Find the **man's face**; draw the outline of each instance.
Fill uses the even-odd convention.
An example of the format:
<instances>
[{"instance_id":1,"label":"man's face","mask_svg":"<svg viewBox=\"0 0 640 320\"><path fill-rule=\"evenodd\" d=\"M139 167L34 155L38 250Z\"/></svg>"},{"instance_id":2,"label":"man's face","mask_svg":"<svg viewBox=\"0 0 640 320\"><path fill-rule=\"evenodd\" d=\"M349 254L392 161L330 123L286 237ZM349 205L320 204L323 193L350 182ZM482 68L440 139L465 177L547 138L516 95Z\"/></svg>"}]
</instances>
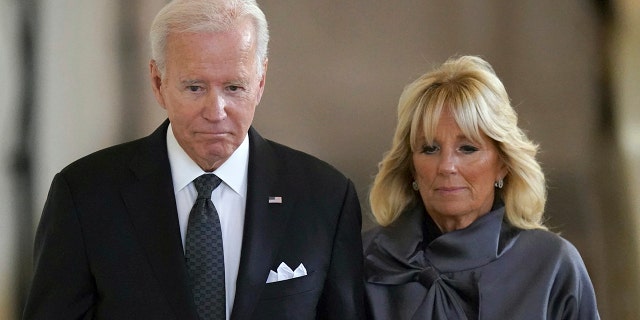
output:
<instances>
[{"instance_id":1,"label":"man's face","mask_svg":"<svg viewBox=\"0 0 640 320\"><path fill-rule=\"evenodd\" d=\"M153 60L150 64L151 80L157 101L166 110L175 136L179 144L194 161L205 171L212 171L225 162L243 141L253 120L255 109L260 101L265 86L266 60L264 63L262 75L257 73L255 37L251 23L246 20L239 23L235 29L223 32L191 33L179 33L171 34L167 37L165 74L161 74Z\"/></svg>"}]
</instances>

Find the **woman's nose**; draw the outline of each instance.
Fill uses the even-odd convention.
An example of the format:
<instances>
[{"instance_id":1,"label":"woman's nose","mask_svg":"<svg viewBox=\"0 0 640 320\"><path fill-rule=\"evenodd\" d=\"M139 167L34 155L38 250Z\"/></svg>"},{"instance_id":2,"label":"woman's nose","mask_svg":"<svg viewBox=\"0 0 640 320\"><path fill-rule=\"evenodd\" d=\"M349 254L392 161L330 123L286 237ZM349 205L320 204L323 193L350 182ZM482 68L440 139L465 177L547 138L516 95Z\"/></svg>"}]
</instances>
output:
<instances>
[{"instance_id":1,"label":"woman's nose","mask_svg":"<svg viewBox=\"0 0 640 320\"><path fill-rule=\"evenodd\" d=\"M442 152L440 160L438 164L438 173L443 174L451 174L456 173L457 169L456 159L454 154L450 152Z\"/></svg>"}]
</instances>

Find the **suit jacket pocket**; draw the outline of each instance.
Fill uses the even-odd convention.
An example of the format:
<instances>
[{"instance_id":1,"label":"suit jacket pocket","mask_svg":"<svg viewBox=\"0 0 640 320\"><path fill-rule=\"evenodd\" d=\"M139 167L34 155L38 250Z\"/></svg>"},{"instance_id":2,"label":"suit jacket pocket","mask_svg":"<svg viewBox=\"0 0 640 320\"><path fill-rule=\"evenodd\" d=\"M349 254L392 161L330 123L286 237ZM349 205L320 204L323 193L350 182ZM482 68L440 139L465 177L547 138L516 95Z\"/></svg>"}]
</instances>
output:
<instances>
[{"instance_id":1,"label":"suit jacket pocket","mask_svg":"<svg viewBox=\"0 0 640 320\"><path fill-rule=\"evenodd\" d=\"M322 285L322 282L318 283L318 277L316 272L312 271L307 275L287 280L279 281L265 284L265 286L261 298L262 300L269 299L276 299L319 289Z\"/></svg>"}]
</instances>

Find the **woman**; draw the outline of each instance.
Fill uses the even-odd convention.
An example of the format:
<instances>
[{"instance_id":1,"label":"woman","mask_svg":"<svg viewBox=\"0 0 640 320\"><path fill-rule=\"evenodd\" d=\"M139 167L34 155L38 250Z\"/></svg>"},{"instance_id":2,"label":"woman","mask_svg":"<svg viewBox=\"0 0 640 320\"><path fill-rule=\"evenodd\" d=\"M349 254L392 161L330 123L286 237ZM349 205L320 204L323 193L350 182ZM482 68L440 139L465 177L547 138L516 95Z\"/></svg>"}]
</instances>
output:
<instances>
[{"instance_id":1,"label":"woman","mask_svg":"<svg viewBox=\"0 0 640 320\"><path fill-rule=\"evenodd\" d=\"M537 148L517 126L517 118L504 87L489 64L478 57L464 56L446 61L442 66L418 79L406 87L399 101L398 122L391 149L382 160L370 194L371 210L380 226L365 234L365 274L369 316L376 319L599 319L593 287L581 257L572 244L547 230L542 221L546 192L544 175L536 158Z\"/></svg>"}]
</instances>

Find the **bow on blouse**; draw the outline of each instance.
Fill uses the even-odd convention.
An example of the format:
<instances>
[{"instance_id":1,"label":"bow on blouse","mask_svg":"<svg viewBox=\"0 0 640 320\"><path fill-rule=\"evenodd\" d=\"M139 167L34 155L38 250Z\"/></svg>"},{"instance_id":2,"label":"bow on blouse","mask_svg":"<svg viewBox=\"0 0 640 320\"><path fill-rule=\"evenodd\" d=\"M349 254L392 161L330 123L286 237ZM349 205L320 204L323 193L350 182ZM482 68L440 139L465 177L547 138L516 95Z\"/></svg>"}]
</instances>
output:
<instances>
[{"instance_id":1,"label":"bow on blouse","mask_svg":"<svg viewBox=\"0 0 640 320\"><path fill-rule=\"evenodd\" d=\"M426 293L414 314L412 319L477 319L478 309L478 295L477 280L473 269L491 262L496 259L511 245L499 242L505 208L501 206L478 219L467 228L443 234L424 246L423 224L433 222L428 216L423 206L417 206L405 212L391 225L380 229L372 238L369 246L365 251L365 277L367 282L382 285L400 285L416 282L424 286Z\"/></svg>"}]
</instances>

